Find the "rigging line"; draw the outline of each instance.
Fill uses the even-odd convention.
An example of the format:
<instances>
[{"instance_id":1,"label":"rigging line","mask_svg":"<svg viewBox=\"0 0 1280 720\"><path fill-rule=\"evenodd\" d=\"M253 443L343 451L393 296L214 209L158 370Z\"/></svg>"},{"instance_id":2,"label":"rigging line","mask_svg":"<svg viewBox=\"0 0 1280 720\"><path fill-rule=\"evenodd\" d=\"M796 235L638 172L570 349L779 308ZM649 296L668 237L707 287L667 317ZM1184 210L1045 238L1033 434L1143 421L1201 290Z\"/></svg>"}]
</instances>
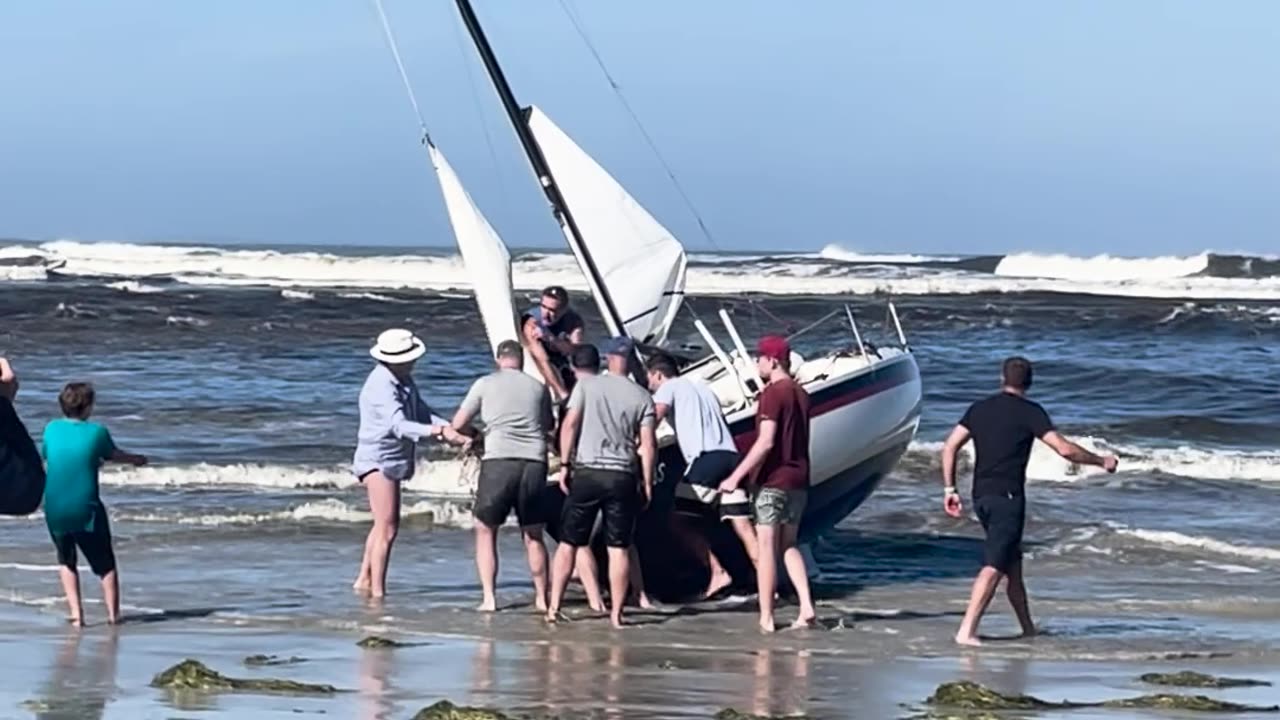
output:
<instances>
[{"instance_id":1,"label":"rigging line","mask_svg":"<svg viewBox=\"0 0 1280 720\"><path fill-rule=\"evenodd\" d=\"M383 6L381 0L373 0L376 9L389 47L403 83L408 97L421 128L423 144L430 144L431 140L429 131L399 52L397 44Z\"/></svg>"},{"instance_id":2,"label":"rigging line","mask_svg":"<svg viewBox=\"0 0 1280 720\"><path fill-rule=\"evenodd\" d=\"M482 130L493 167L493 173L498 182L498 187L502 198L509 200L510 196L504 180L490 128L483 111L483 106L472 66L463 39L461 21L460 17L453 24L453 35L467 75L468 85L477 117Z\"/></svg>"},{"instance_id":3,"label":"rigging line","mask_svg":"<svg viewBox=\"0 0 1280 720\"><path fill-rule=\"evenodd\" d=\"M623 93L619 84L612 75L599 52L589 38L583 25L575 12L565 0L558 0L563 11L593 57L615 94L666 173L697 223L703 235L716 252L722 251L712 235L709 228L679 181L670 165L666 160Z\"/></svg>"}]
</instances>

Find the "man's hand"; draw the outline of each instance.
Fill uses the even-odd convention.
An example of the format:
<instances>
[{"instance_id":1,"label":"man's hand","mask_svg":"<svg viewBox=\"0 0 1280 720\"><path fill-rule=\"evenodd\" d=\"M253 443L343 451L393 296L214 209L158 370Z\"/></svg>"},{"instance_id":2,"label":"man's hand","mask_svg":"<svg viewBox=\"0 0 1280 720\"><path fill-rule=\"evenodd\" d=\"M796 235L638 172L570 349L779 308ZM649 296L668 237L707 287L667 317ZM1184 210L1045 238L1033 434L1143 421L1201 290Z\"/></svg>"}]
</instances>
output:
<instances>
[{"instance_id":1,"label":"man's hand","mask_svg":"<svg viewBox=\"0 0 1280 720\"><path fill-rule=\"evenodd\" d=\"M564 495L568 496L570 489L570 482L571 470L569 465L565 464L561 466L561 467L558 479L558 483L561 490Z\"/></svg>"},{"instance_id":2,"label":"man's hand","mask_svg":"<svg viewBox=\"0 0 1280 720\"><path fill-rule=\"evenodd\" d=\"M734 492L739 489L742 483L742 479L741 476L735 473L721 482L721 483L718 487L719 492L726 494Z\"/></svg>"},{"instance_id":3,"label":"man's hand","mask_svg":"<svg viewBox=\"0 0 1280 720\"><path fill-rule=\"evenodd\" d=\"M641 509L646 510L649 508L652 502L652 485L649 483L641 483L642 505Z\"/></svg>"},{"instance_id":4,"label":"man's hand","mask_svg":"<svg viewBox=\"0 0 1280 720\"><path fill-rule=\"evenodd\" d=\"M145 455L137 454L133 454L130 459L131 464L139 467L147 465L149 461Z\"/></svg>"},{"instance_id":5,"label":"man's hand","mask_svg":"<svg viewBox=\"0 0 1280 720\"><path fill-rule=\"evenodd\" d=\"M962 516L963 506L959 493L953 488L948 488L944 494L944 510L946 514L957 519Z\"/></svg>"},{"instance_id":6,"label":"man's hand","mask_svg":"<svg viewBox=\"0 0 1280 720\"><path fill-rule=\"evenodd\" d=\"M1102 467L1109 473L1115 473L1118 467L1118 458L1113 455L1103 456Z\"/></svg>"}]
</instances>

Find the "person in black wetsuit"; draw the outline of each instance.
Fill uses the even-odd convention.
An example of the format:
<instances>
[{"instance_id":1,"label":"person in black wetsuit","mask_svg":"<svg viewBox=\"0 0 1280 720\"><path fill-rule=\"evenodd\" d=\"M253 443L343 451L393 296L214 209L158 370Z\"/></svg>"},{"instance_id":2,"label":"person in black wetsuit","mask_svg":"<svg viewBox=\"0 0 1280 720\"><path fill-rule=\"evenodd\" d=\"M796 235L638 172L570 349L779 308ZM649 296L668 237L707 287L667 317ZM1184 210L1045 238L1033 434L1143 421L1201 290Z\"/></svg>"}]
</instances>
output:
<instances>
[{"instance_id":1,"label":"person in black wetsuit","mask_svg":"<svg viewBox=\"0 0 1280 720\"><path fill-rule=\"evenodd\" d=\"M972 493L975 510L986 534L983 566L974 583L966 613L955 639L959 645L979 646L977 627L1001 580L1007 577L1007 594L1025 637L1035 634L1023 578L1021 542L1025 523L1026 502L1025 498L1026 468L1034 441L1039 438L1069 462L1098 466L1115 473L1117 457L1096 455L1058 434L1046 410L1026 397L1033 378L1031 362L1019 356L1005 359L1002 369L1001 391L971 405L944 444L941 460L944 485L944 510L953 517L961 517L962 505L956 486L955 469L958 451L972 439L976 452Z\"/></svg>"},{"instance_id":2,"label":"person in black wetsuit","mask_svg":"<svg viewBox=\"0 0 1280 720\"><path fill-rule=\"evenodd\" d=\"M584 324L581 316L572 309L567 291L561 286L548 286L541 294L540 303L521 315L521 334L524 343L552 393L553 398L557 403L566 401L575 382L569 359L575 346L584 343Z\"/></svg>"}]
</instances>

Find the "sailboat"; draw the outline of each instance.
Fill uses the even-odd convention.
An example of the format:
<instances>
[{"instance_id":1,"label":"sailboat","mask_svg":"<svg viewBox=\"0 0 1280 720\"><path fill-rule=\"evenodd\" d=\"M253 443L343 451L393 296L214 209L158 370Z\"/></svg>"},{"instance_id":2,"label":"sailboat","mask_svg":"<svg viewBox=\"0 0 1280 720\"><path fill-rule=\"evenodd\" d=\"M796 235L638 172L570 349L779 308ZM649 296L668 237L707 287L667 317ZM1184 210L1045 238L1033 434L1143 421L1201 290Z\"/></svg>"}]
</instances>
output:
<instances>
[{"instance_id":1,"label":"sailboat","mask_svg":"<svg viewBox=\"0 0 1280 720\"><path fill-rule=\"evenodd\" d=\"M468 0L454 1L529 163L586 281L609 335L625 335L637 341L637 348L662 346L684 299L687 263L684 246L539 108L520 107ZM922 387L918 366L890 302L898 344L875 347L863 341L851 310L843 308L851 332L850 345L807 357L792 357L793 374L811 396L811 490L801 527L801 541L810 543L850 515L894 468L917 433L921 410ZM491 345L517 336L509 251L467 194L437 148L428 143L457 242L475 289L476 299ZM666 523L675 486L684 471L684 461L668 426L659 431L661 445L654 503L638 523L636 538L647 590L660 599L684 596L705 585L705 572L673 543ZM681 373L707 383L719 398L737 445L744 453L755 439L756 399L761 388L745 345L727 312L718 313L733 349L727 352L700 318L694 323L711 352L706 358L686 364ZM750 568L742 557L725 563L740 581ZM713 546L718 546L723 524L711 522L705 527Z\"/></svg>"}]
</instances>

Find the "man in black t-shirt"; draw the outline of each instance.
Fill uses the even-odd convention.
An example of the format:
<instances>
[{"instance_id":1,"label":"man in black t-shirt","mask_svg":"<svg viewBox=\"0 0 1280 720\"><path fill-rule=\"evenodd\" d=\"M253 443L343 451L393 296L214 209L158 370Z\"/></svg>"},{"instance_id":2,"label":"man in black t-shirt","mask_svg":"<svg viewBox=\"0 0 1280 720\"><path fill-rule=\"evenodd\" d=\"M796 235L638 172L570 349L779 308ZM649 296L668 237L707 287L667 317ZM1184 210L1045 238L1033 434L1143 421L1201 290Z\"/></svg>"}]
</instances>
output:
<instances>
[{"instance_id":1,"label":"man in black t-shirt","mask_svg":"<svg viewBox=\"0 0 1280 720\"><path fill-rule=\"evenodd\" d=\"M1070 441L1056 431L1045 409L1025 396L1032 383L1032 365L1026 358L1011 357L1002 364L1002 391L971 405L944 444L941 457L944 486L944 510L951 516L960 517L963 507L956 487L955 468L958 451L972 438L975 448L973 495L975 511L985 531L984 564L974 583L965 617L955 639L958 644L978 646L977 627L1001 580L1007 576L1007 594L1025 637L1035 634L1023 578L1021 542L1025 520L1026 468L1034 441L1039 438L1069 462L1098 466L1115 473L1118 460L1113 456L1099 456Z\"/></svg>"}]
</instances>

